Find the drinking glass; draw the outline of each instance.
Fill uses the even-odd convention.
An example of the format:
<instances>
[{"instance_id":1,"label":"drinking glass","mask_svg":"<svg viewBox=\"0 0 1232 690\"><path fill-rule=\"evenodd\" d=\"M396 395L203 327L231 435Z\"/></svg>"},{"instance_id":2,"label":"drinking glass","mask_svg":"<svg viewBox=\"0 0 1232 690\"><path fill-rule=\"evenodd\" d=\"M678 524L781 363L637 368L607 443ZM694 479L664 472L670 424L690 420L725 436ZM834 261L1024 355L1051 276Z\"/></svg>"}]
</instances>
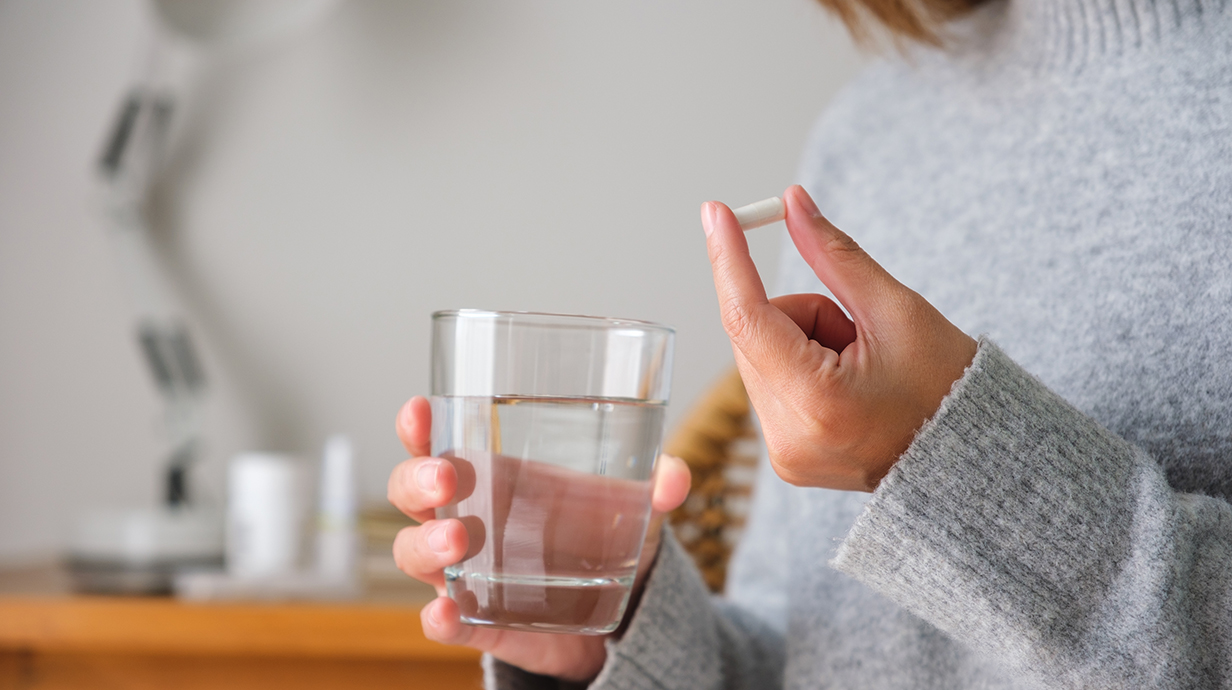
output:
<instances>
[{"instance_id":1,"label":"drinking glass","mask_svg":"<svg viewBox=\"0 0 1232 690\"><path fill-rule=\"evenodd\" d=\"M602 634L616 630L627 604L651 512L651 474L660 449L669 390L674 334L672 328L636 320L518 312L459 310L433 314L432 377L432 454L453 463L459 480L454 502L435 511L437 519L456 518L466 526L470 548L461 562L445 569L447 589L466 624L547 632Z\"/></svg>"}]
</instances>

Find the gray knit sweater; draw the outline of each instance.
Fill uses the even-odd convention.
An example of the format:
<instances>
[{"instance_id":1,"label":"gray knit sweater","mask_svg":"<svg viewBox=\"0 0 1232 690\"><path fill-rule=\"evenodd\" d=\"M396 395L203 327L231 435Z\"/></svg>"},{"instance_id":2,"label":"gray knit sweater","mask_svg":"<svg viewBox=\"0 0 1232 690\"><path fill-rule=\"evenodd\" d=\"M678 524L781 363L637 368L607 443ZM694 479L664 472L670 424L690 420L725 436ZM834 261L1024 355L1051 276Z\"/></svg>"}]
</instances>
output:
<instances>
[{"instance_id":1,"label":"gray knit sweater","mask_svg":"<svg viewBox=\"0 0 1232 690\"><path fill-rule=\"evenodd\" d=\"M875 66L844 92L814 130L802 167L802 180L829 218L967 333L986 334L973 364L873 496L790 487L763 466L748 530L733 563L727 595L712 599L675 541L666 540L627 633L609 646L609 660L593 687L606 689L831 688L1232 688L1232 271L1232 10L1221 0L995 0L958 25L949 51L925 50ZM787 242L779 293L824 290ZM489 683L509 688L546 682L490 663Z\"/></svg>"}]
</instances>

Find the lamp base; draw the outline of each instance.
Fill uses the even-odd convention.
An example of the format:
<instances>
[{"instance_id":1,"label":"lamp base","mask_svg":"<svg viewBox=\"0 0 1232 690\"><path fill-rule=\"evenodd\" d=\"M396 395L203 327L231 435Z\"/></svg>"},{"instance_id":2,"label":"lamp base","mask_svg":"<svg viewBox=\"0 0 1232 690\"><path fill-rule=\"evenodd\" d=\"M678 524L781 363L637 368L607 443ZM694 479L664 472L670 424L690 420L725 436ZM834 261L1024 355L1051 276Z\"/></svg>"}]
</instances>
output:
<instances>
[{"instance_id":1,"label":"lamp base","mask_svg":"<svg viewBox=\"0 0 1232 690\"><path fill-rule=\"evenodd\" d=\"M221 567L223 562L223 520L215 511L187 508L157 508L159 509L95 511L84 515L79 522L68 560L69 569L76 589L81 592L115 594L167 594L171 592L175 575L182 571Z\"/></svg>"}]
</instances>

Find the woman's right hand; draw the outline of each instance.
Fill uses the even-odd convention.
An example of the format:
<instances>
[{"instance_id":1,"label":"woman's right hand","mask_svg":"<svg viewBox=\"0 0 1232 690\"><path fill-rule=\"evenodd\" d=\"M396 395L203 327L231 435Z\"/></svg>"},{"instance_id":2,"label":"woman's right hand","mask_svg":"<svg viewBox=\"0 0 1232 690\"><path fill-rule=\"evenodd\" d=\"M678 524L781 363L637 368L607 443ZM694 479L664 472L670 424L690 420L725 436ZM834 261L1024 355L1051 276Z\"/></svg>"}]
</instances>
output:
<instances>
[{"instance_id":1,"label":"woman's right hand","mask_svg":"<svg viewBox=\"0 0 1232 690\"><path fill-rule=\"evenodd\" d=\"M838 301L813 293L780 296L770 301L750 255L744 233L730 208L713 201L702 205L703 224L724 326L731 339L738 368L759 419L771 463L781 479L798 486L873 492L912 442L920 428L937 413L945 397L976 356L978 343L955 326L921 296L892 277L849 237L829 222L803 188L795 185L784 193L787 227L797 250Z\"/></svg>"},{"instance_id":2,"label":"woman's right hand","mask_svg":"<svg viewBox=\"0 0 1232 690\"><path fill-rule=\"evenodd\" d=\"M403 406L397 418L397 433L412 457L394 468L388 483L388 498L395 507L422 524L402 529L394 543L394 558L403 572L435 587L439 597L425 607L421 615L425 635L438 642L468 646L491 654L497 659L531 672L574 681L586 681L596 676L606 660L605 637L524 632L463 625L457 604L446 596L443 568L463 560L470 542L464 525L456 519L435 520L435 509L454 501L459 478L452 462L430 456L431 408L425 397L414 397ZM653 516L641 557L631 602L635 600L657 552L662 517L685 501L689 486L689 472L682 460L666 455L659 457L652 497Z\"/></svg>"}]
</instances>

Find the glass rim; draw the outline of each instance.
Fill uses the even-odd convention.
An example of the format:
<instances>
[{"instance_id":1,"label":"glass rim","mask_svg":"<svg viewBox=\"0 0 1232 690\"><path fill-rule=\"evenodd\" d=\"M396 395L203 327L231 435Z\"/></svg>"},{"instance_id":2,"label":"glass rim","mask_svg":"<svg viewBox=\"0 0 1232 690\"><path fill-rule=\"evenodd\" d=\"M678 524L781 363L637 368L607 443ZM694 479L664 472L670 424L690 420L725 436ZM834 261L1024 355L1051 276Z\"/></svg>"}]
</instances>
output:
<instances>
[{"instance_id":1,"label":"glass rim","mask_svg":"<svg viewBox=\"0 0 1232 690\"><path fill-rule=\"evenodd\" d=\"M531 317L538 322L537 325L566 327L633 328L663 332L674 335L677 331L672 327L645 320L626 318L528 311L485 310L479 309L453 309L434 311L431 318L434 322L450 318L459 319L477 318L481 319Z\"/></svg>"}]
</instances>

